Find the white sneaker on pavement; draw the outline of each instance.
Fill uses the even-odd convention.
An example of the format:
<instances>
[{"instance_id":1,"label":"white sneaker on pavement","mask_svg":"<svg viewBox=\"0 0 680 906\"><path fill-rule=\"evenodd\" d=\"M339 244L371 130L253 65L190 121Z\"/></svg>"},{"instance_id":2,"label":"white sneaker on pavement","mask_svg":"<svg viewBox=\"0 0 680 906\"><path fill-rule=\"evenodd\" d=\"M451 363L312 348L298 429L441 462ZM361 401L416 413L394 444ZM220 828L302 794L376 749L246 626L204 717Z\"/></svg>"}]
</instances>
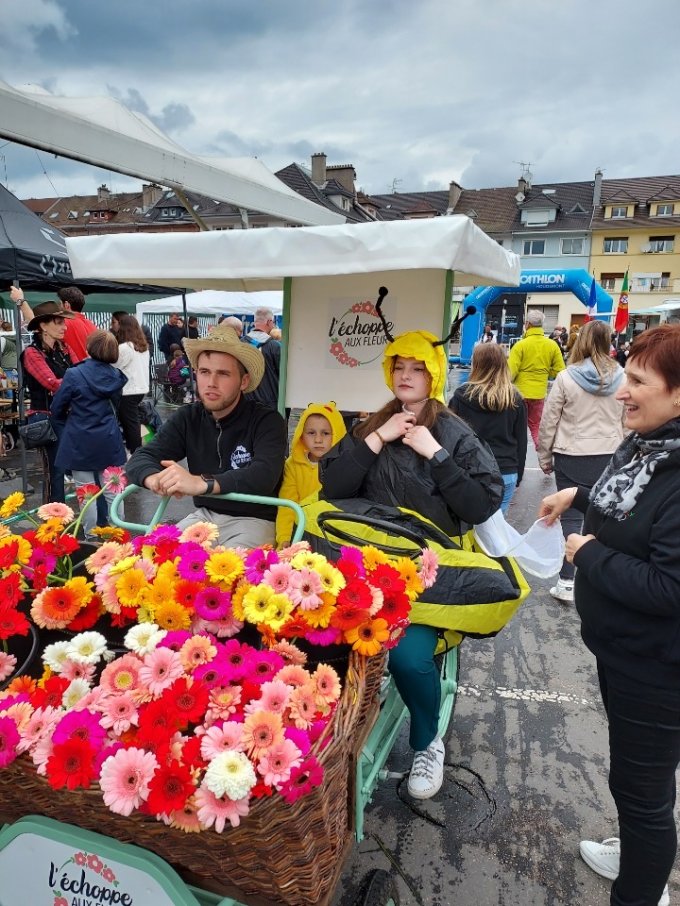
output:
<instances>
[{"instance_id":1,"label":"white sneaker on pavement","mask_svg":"<svg viewBox=\"0 0 680 906\"><path fill-rule=\"evenodd\" d=\"M414 798L422 800L432 798L442 787L445 752L445 748L441 739L437 735L427 749L415 752L414 758L409 777L408 786L409 795Z\"/></svg>"},{"instance_id":2,"label":"white sneaker on pavement","mask_svg":"<svg viewBox=\"0 0 680 906\"><path fill-rule=\"evenodd\" d=\"M620 861L620 838L612 837L604 840L600 843L586 840L580 842L579 847L580 855L589 867L601 876L613 881L618 877ZM657 906L670 906L670 898L667 884Z\"/></svg>"},{"instance_id":3,"label":"white sneaker on pavement","mask_svg":"<svg viewBox=\"0 0 680 906\"><path fill-rule=\"evenodd\" d=\"M566 580L559 577L557 584L550 589L551 596L563 603L573 603L574 599L574 584L573 580Z\"/></svg>"}]
</instances>

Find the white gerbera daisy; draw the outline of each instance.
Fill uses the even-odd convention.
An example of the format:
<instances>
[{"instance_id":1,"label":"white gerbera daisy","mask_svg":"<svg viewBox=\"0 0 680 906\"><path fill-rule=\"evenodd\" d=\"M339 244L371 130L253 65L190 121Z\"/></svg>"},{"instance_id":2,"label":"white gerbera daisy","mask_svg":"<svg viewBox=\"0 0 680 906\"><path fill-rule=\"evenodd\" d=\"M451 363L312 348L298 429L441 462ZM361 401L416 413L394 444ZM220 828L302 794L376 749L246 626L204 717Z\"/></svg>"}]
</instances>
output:
<instances>
[{"instance_id":1,"label":"white gerbera daisy","mask_svg":"<svg viewBox=\"0 0 680 906\"><path fill-rule=\"evenodd\" d=\"M60 641L49 644L45 648L42 655L43 662L52 672L57 674L61 673L65 662L69 657L69 641Z\"/></svg>"},{"instance_id":2,"label":"white gerbera daisy","mask_svg":"<svg viewBox=\"0 0 680 906\"><path fill-rule=\"evenodd\" d=\"M95 631L87 631L74 636L68 644L68 656L70 659L80 663L95 664L104 656L107 650L107 640L102 634Z\"/></svg>"},{"instance_id":3,"label":"white gerbera daisy","mask_svg":"<svg viewBox=\"0 0 680 906\"><path fill-rule=\"evenodd\" d=\"M226 795L231 800L239 800L248 796L250 791L257 781L253 765L244 753L228 750L220 753L211 760L205 773L204 782L205 786L219 798Z\"/></svg>"},{"instance_id":4,"label":"white gerbera daisy","mask_svg":"<svg viewBox=\"0 0 680 906\"><path fill-rule=\"evenodd\" d=\"M126 647L138 655L143 656L152 652L167 634L167 631L159 628L157 624L150 622L137 624L129 629L125 636L124 643Z\"/></svg>"},{"instance_id":5,"label":"white gerbera daisy","mask_svg":"<svg viewBox=\"0 0 680 906\"><path fill-rule=\"evenodd\" d=\"M81 699L91 691L89 685L86 680L78 678L71 681L71 682L64 692L62 698L62 705L66 710L74 709Z\"/></svg>"}]
</instances>

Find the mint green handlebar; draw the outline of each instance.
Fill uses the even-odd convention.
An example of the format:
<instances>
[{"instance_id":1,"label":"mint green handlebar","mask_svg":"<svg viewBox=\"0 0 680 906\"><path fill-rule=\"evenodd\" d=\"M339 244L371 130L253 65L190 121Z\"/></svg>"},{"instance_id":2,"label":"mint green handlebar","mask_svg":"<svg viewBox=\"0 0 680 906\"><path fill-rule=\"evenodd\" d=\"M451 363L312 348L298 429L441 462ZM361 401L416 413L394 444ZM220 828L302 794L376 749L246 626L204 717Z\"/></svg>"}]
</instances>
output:
<instances>
[{"instance_id":1,"label":"mint green handlebar","mask_svg":"<svg viewBox=\"0 0 680 906\"><path fill-rule=\"evenodd\" d=\"M110 507L110 517L112 524L136 533L144 534L160 523L170 499L169 497L162 498L149 524L135 523L126 522L119 514L121 506L124 500L136 491L142 490L139 486L131 484L127 486L123 492L115 496ZM279 507L286 507L293 510L298 521L292 539L293 543L301 540L304 531L305 521L304 512L298 503L286 499L232 492L227 494L211 495L216 499L221 499Z\"/></svg>"}]
</instances>

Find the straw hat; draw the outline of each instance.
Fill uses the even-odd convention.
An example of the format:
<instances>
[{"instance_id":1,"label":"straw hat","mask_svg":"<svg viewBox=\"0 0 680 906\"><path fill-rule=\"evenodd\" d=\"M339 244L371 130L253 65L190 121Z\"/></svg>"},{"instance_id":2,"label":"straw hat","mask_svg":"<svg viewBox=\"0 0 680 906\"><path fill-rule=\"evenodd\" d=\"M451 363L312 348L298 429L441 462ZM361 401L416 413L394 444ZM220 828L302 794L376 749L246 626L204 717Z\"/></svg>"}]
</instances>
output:
<instances>
[{"instance_id":1,"label":"straw hat","mask_svg":"<svg viewBox=\"0 0 680 906\"><path fill-rule=\"evenodd\" d=\"M73 319L75 315L69 311L63 310L62 303L53 301L48 301L35 306L33 309L33 317L27 325L27 331L36 331L40 322L58 317Z\"/></svg>"},{"instance_id":2,"label":"straw hat","mask_svg":"<svg viewBox=\"0 0 680 906\"><path fill-rule=\"evenodd\" d=\"M251 377L246 393L252 392L258 387L264 375L265 363L262 353L255 347L248 342L241 341L233 327L220 324L213 329L206 337L193 340L189 339L184 339L184 347L192 367L196 369L200 354L204 352L216 352L230 354L241 363Z\"/></svg>"}]
</instances>

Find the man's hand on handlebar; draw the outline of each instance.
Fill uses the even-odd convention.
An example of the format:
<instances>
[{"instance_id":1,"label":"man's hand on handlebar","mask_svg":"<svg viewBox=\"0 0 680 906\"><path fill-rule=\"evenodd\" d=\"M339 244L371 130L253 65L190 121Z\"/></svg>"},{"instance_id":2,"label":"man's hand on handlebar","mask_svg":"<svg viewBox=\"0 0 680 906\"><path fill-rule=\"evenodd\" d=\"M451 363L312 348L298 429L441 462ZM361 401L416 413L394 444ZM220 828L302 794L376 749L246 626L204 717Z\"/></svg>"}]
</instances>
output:
<instances>
[{"instance_id":1,"label":"man's hand on handlebar","mask_svg":"<svg viewBox=\"0 0 680 906\"><path fill-rule=\"evenodd\" d=\"M174 461L170 460L163 460L160 464L164 467L162 471L149 476L144 481L144 487L162 496L172 496L179 498L186 496L200 496L206 492L206 481L199 475L194 475Z\"/></svg>"}]
</instances>

